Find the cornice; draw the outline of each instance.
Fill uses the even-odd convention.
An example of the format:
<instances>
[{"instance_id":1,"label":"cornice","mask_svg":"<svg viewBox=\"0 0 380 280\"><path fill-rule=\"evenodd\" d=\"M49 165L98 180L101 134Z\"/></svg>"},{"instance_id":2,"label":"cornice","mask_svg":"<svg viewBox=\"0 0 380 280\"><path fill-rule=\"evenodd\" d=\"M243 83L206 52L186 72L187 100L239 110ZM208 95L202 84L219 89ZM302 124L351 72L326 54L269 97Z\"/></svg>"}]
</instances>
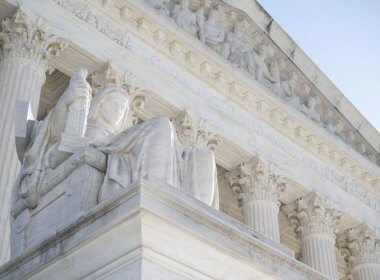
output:
<instances>
[{"instance_id":1,"label":"cornice","mask_svg":"<svg viewBox=\"0 0 380 280\"><path fill-rule=\"evenodd\" d=\"M242 11L251 16L257 26L286 56L305 76L321 93L344 117L355 129L359 133L370 143L379 154L380 150L380 134L363 116L340 91L333 83L292 39L257 1L245 0L225 0L222 1Z\"/></svg>"},{"instance_id":2,"label":"cornice","mask_svg":"<svg viewBox=\"0 0 380 280\"><path fill-rule=\"evenodd\" d=\"M165 55L174 59L174 61L222 94L231 98L256 117L261 119L302 146L347 175L353 176L364 185L367 191L375 191L380 181L378 167L363 158L351 149L347 148L335 137L327 133L302 114L284 106L285 102L267 93L268 90L261 86L242 72L231 68L230 64L204 46L197 40L184 32L178 32L178 27L168 19L159 17L143 2L137 1L147 10L143 11L134 6L137 2L131 2L118 1L123 3L119 9L103 7L99 2L90 2L94 5L85 4L85 9L95 10L109 21L111 26L118 29L123 28L124 32L134 34ZM80 16L80 11L73 5L80 0L53 0L58 4L76 17L85 22L87 21ZM357 187L350 186L346 191L357 197L367 205L376 209L376 197L367 198L368 193L363 193L363 197L358 197ZM112 34L102 33L112 39ZM128 48L127 44L124 48Z\"/></svg>"},{"instance_id":3,"label":"cornice","mask_svg":"<svg viewBox=\"0 0 380 280\"><path fill-rule=\"evenodd\" d=\"M286 105L296 107L298 111L303 113L316 123L324 128L329 133L334 134L351 147L375 163L379 158L376 141L374 149L365 139L360 136L356 130L336 109L339 104L333 103L325 97L305 73L298 66L293 60L293 55L288 55L267 33L267 29L263 30L244 12L219 1L209 1L202 6L202 1L192 0L189 5L191 10L187 10L187 16L198 15L200 10L204 18L211 11L217 12L220 18L216 24L226 31L226 42L231 45L231 54L228 59L236 66L245 72L250 77L257 80L260 84L269 89L269 94L277 95L286 101ZM234 44L243 48L242 53L237 58L235 53L232 58L232 48ZM177 8L175 0L165 2L166 7L170 7L173 11ZM178 23L174 11L171 20L176 22L184 28L183 23ZM224 52L218 48L214 50L225 56ZM269 77L276 74L277 83L272 84L275 76ZM240 36L236 34L238 28ZM158 16L163 16L160 11ZM339 102L343 100L341 97Z\"/></svg>"}]
</instances>

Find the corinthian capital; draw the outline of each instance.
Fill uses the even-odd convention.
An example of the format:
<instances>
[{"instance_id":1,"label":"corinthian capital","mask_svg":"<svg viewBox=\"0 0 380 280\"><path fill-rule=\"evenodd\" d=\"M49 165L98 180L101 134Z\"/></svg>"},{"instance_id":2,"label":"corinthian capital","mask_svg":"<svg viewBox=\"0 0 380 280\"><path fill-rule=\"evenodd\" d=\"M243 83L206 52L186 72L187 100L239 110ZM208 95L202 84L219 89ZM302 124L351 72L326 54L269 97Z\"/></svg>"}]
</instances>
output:
<instances>
[{"instance_id":1,"label":"corinthian capital","mask_svg":"<svg viewBox=\"0 0 380 280\"><path fill-rule=\"evenodd\" d=\"M298 199L293 203L282 208L285 213L288 217L291 223L295 227L295 231L305 236L309 234L320 233L334 235L337 229L342 213L332 207L331 202L325 198L317 195L316 193L311 193L308 195Z\"/></svg>"},{"instance_id":2,"label":"corinthian capital","mask_svg":"<svg viewBox=\"0 0 380 280\"><path fill-rule=\"evenodd\" d=\"M376 263L380 264L380 238L376 234L375 230L364 223L363 223L356 227L347 229L346 231L338 236L338 245L341 250L346 256L346 261L350 262L354 266L364 263Z\"/></svg>"},{"instance_id":3,"label":"corinthian capital","mask_svg":"<svg viewBox=\"0 0 380 280\"><path fill-rule=\"evenodd\" d=\"M50 28L50 24L41 18L36 19L32 19L23 9L19 7L13 16L4 18L1 22L0 43L1 41L1 57L3 61L12 58L22 58L30 60L38 64L45 70L51 71L54 69L51 64L51 59L59 55L62 50L67 46L67 41L53 34Z\"/></svg>"},{"instance_id":4,"label":"corinthian capital","mask_svg":"<svg viewBox=\"0 0 380 280\"><path fill-rule=\"evenodd\" d=\"M214 150L221 141L220 135L213 133L209 130L207 121L203 119L199 119L194 116L190 110L186 109L173 121L177 134L179 140L184 147L196 147L201 148L206 147L211 150Z\"/></svg>"},{"instance_id":5,"label":"corinthian capital","mask_svg":"<svg viewBox=\"0 0 380 280\"><path fill-rule=\"evenodd\" d=\"M286 184L286 180L284 177L274 174L271 169L271 164L263 158L257 156L245 163L240 164L237 169L226 174L227 181L229 182L234 192L238 194L242 203L245 203L256 200L268 200L277 203L278 201L278 196L284 189Z\"/></svg>"}]
</instances>

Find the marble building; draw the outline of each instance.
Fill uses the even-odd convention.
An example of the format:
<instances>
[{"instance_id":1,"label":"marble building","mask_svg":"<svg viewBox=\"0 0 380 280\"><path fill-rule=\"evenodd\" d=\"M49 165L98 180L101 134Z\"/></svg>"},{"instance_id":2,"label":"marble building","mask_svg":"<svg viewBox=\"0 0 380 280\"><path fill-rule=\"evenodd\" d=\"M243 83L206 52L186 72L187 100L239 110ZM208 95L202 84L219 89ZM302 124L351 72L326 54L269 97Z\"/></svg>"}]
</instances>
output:
<instances>
[{"instance_id":1,"label":"marble building","mask_svg":"<svg viewBox=\"0 0 380 280\"><path fill-rule=\"evenodd\" d=\"M380 135L259 4L252 0L2 0L0 4L0 156L0 279L205 279L376 280L380 278Z\"/></svg>"}]
</instances>

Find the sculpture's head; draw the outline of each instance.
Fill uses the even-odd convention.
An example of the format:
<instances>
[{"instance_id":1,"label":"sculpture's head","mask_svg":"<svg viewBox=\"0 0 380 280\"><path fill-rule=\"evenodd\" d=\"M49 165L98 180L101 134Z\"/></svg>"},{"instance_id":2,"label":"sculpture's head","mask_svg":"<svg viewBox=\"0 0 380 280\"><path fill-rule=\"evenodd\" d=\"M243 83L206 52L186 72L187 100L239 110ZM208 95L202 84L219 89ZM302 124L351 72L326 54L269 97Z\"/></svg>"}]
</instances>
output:
<instances>
[{"instance_id":1,"label":"sculpture's head","mask_svg":"<svg viewBox=\"0 0 380 280\"><path fill-rule=\"evenodd\" d=\"M119 133L125 129L127 125L127 121L129 114L130 102L128 94L122 89L117 87L109 86L105 85L97 92L96 96L92 99L89 113L88 118L89 123L95 124L115 134Z\"/></svg>"},{"instance_id":2,"label":"sculpture's head","mask_svg":"<svg viewBox=\"0 0 380 280\"><path fill-rule=\"evenodd\" d=\"M308 107L312 109L316 109L314 108L318 105L318 101L317 97L313 96L310 96L307 102Z\"/></svg>"},{"instance_id":3,"label":"sculpture's head","mask_svg":"<svg viewBox=\"0 0 380 280\"><path fill-rule=\"evenodd\" d=\"M189 7L189 3L190 5L189 0L183 0L181 1L180 2L181 8L184 9L188 9Z\"/></svg>"},{"instance_id":4,"label":"sculpture's head","mask_svg":"<svg viewBox=\"0 0 380 280\"><path fill-rule=\"evenodd\" d=\"M259 55L263 56L264 57L268 57L269 51L269 49L267 45L264 44L260 46L259 51Z\"/></svg>"},{"instance_id":5,"label":"sculpture's head","mask_svg":"<svg viewBox=\"0 0 380 280\"><path fill-rule=\"evenodd\" d=\"M210 10L208 19L209 19L210 22L215 23L218 21L218 13L217 11L212 9L213 10Z\"/></svg>"}]
</instances>

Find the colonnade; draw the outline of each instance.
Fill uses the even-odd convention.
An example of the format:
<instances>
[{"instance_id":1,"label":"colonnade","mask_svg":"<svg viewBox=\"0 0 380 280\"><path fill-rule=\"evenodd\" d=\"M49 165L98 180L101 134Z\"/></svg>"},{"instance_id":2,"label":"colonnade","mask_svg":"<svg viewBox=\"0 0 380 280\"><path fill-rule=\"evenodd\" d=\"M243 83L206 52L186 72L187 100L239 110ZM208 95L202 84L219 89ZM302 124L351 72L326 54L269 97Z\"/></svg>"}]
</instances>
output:
<instances>
[{"instance_id":1,"label":"colonnade","mask_svg":"<svg viewBox=\"0 0 380 280\"><path fill-rule=\"evenodd\" d=\"M301 251L301 261L318 271L329 279L334 280L339 279L335 249L337 237L336 232L341 219L342 213L334 208L333 204L327 199L312 192L290 204L282 206L282 210L289 220L300 239ZM256 156L250 161L240 164L237 169L226 173L226 178L237 196L244 218L245 224L272 240L279 243L280 237L278 216L279 212L279 197L287 184L287 179L276 174L271 164L263 158ZM348 259L351 266L351 273L354 280L369 280L380 279L380 250L376 247L380 244L374 233L367 225L361 225L357 228L351 228L339 235L340 244L345 244L350 255Z\"/></svg>"}]
</instances>

